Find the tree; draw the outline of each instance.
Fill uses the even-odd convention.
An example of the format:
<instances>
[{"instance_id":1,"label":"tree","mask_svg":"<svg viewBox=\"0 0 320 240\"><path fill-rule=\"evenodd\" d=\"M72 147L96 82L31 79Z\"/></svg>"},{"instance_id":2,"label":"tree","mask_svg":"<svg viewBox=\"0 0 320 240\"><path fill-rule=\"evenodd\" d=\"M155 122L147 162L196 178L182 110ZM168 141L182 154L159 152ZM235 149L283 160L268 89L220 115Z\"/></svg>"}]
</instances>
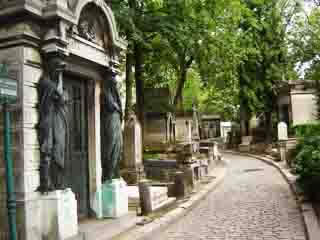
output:
<instances>
[{"instance_id":1,"label":"tree","mask_svg":"<svg viewBox=\"0 0 320 240\"><path fill-rule=\"evenodd\" d=\"M247 10L240 26L241 30L242 48L246 51L239 66L240 102L243 115L250 115L250 113L263 112L265 113L267 128L267 142L272 142L272 113L277 107L277 99L279 86L286 81L291 65L288 61L288 46L286 36L286 29L288 22L286 16L292 16L286 12L292 6L286 1L267 0L263 1L244 1L247 7Z\"/></svg>"}]
</instances>

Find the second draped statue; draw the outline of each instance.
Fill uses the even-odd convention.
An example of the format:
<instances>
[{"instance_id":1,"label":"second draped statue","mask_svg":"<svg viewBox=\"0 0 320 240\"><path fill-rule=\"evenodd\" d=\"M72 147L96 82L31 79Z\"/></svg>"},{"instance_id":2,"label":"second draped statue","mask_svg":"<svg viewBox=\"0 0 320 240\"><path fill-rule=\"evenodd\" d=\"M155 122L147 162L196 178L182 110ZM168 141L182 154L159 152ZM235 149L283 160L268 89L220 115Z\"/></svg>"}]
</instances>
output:
<instances>
[{"instance_id":1,"label":"second draped statue","mask_svg":"<svg viewBox=\"0 0 320 240\"><path fill-rule=\"evenodd\" d=\"M121 102L116 80L116 74L111 72L111 79L105 82L104 84L100 102L101 102L101 135L102 169L102 182L109 181L113 179L120 178L120 173L119 164L121 160L123 144L122 131L122 127L121 129L123 115Z\"/></svg>"}]
</instances>

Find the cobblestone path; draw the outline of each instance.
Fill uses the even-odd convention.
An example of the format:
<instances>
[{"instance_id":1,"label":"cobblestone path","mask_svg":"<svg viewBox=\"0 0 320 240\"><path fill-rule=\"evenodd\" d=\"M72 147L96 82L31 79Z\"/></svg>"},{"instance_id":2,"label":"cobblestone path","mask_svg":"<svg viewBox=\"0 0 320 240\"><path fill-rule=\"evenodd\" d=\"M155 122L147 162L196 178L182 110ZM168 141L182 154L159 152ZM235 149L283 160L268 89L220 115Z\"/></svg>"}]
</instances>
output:
<instances>
[{"instance_id":1,"label":"cobblestone path","mask_svg":"<svg viewBox=\"0 0 320 240\"><path fill-rule=\"evenodd\" d=\"M258 160L250 158L230 155L225 155L225 159L229 160L229 171L223 183L187 215L171 226L164 232L152 237L152 240L211 240L306 240L301 214L298 209L297 204L290 190L288 185L277 170L270 166Z\"/></svg>"}]
</instances>

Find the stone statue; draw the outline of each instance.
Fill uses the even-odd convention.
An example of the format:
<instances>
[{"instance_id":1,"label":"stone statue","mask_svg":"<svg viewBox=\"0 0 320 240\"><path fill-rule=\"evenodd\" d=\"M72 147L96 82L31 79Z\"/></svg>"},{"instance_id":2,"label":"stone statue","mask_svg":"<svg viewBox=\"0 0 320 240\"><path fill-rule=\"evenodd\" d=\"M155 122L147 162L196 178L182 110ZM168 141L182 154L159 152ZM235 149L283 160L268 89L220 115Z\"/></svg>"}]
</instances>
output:
<instances>
[{"instance_id":1,"label":"stone statue","mask_svg":"<svg viewBox=\"0 0 320 240\"><path fill-rule=\"evenodd\" d=\"M122 156L122 152L123 142L121 124L123 115L121 103L119 94L116 83L115 77L115 73L112 73L111 80L106 83L103 89L103 92L101 96L101 103L102 107L101 114L101 124L102 146L102 180L103 182L117 178L121 177L120 176L119 164Z\"/></svg>"},{"instance_id":2,"label":"stone statue","mask_svg":"<svg viewBox=\"0 0 320 240\"><path fill-rule=\"evenodd\" d=\"M48 74L41 79L38 86L39 105L38 106L39 115L38 134L40 149L40 184L38 191L43 193L58 189L64 189L64 179L65 151L68 129L66 118L65 102L63 98L62 79L59 77L63 70L64 66L58 59L54 59L49 61L48 66Z\"/></svg>"}]
</instances>

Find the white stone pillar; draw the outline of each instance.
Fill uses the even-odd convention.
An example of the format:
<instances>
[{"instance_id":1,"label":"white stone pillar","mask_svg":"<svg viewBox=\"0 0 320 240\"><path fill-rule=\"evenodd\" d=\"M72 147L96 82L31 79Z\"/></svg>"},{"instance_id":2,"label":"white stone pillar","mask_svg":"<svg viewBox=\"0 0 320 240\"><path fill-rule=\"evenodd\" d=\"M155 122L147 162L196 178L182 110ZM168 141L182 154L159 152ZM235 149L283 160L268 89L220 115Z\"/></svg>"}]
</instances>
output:
<instances>
[{"instance_id":1,"label":"white stone pillar","mask_svg":"<svg viewBox=\"0 0 320 240\"><path fill-rule=\"evenodd\" d=\"M102 207L102 181L101 150L100 122L100 100L101 86L101 82L97 81L92 81L89 87L88 113L88 124L89 162L89 181L90 203L90 208L95 214L97 218L103 218Z\"/></svg>"}]
</instances>

